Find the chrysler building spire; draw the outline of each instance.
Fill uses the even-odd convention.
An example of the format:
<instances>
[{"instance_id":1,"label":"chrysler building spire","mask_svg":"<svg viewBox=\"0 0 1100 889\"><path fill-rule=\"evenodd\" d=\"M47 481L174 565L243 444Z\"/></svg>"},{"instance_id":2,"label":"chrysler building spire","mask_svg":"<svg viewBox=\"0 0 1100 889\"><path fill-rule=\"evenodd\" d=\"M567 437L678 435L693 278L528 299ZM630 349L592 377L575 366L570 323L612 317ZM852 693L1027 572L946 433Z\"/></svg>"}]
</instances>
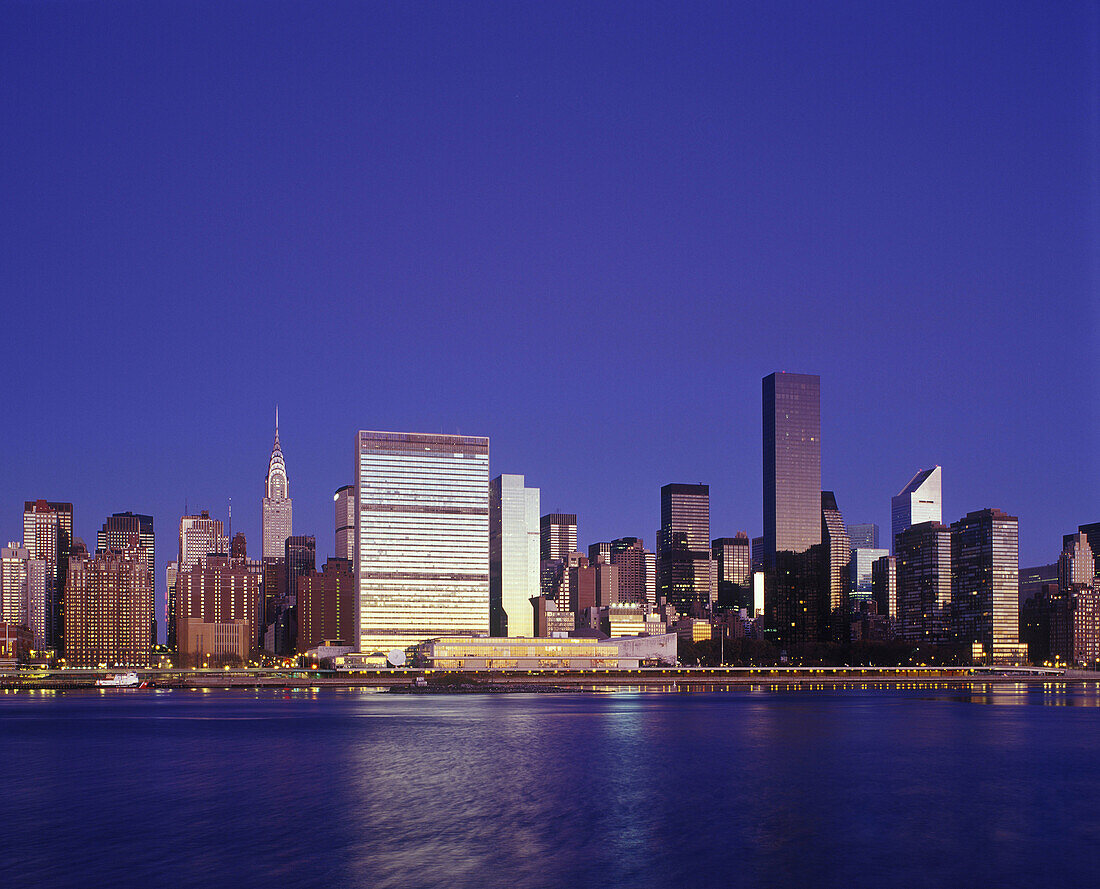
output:
<instances>
[{"instance_id":1,"label":"chrysler building spire","mask_svg":"<svg viewBox=\"0 0 1100 889\"><path fill-rule=\"evenodd\" d=\"M286 538L292 535L292 501L289 495L289 484L279 436L278 415L278 407L276 404L275 427L275 436L265 483L265 495L262 502L262 513L263 559L281 559L284 555Z\"/></svg>"}]
</instances>

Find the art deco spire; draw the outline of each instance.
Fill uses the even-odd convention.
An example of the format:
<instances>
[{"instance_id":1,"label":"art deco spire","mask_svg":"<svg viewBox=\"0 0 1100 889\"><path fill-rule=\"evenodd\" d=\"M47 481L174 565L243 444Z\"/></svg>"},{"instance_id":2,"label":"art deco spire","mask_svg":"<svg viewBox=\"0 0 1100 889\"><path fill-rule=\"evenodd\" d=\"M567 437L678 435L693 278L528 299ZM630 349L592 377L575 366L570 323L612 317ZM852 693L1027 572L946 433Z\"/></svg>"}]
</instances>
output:
<instances>
[{"instance_id":1,"label":"art deco spire","mask_svg":"<svg viewBox=\"0 0 1100 889\"><path fill-rule=\"evenodd\" d=\"M276 405L276 419L274 443L269 462L269 467L266 479L266 498L275 501L280 501L288 498L289 494L288 481L284 459L280 444L278 428L278 409Z\"/></svg>"}]
</instances>

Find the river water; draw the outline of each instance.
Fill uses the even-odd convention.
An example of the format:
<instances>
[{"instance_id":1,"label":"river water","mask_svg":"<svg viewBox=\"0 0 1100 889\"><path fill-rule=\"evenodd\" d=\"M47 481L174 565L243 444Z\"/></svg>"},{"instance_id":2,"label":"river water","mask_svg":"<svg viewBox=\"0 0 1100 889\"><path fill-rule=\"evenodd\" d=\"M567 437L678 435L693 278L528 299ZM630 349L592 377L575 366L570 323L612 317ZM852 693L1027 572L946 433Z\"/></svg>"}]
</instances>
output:
<instances>
[{"instance_id":1,"label":"river water","mask_svg":"<svg viewBox=\"0 0 1100 889\"><path fill-rule=\"evenodd\" d=\"M580 694L405 695L352 691L120 691L0 694L0 754L4 775L1 871L10 886L399 887L906 887L1100 885L1100 693L1096 684L975 685L968 688L759 690L669 694L622 691Z\"/></svg>"}]
</instances>

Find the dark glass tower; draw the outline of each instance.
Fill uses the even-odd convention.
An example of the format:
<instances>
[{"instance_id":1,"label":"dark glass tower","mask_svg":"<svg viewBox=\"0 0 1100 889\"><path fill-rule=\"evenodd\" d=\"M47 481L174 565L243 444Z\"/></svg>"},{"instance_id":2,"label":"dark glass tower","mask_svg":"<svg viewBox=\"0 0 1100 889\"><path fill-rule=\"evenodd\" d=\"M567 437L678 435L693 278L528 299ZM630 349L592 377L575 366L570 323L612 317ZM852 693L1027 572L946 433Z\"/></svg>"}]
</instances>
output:
<instances>
[{"instance_id":1,"label":"dark glass tower","mask_svg":"<svg viewBox=\"0 0 1100 889\"><path fill-rule=\"evenodd\" d=\"M821 590L821 528L820 378L816 375L776 373L762 379L764 557L765 561L765 612L767 625L779 644L809 642L818 639Z\"/></svg>"}]
</instances>

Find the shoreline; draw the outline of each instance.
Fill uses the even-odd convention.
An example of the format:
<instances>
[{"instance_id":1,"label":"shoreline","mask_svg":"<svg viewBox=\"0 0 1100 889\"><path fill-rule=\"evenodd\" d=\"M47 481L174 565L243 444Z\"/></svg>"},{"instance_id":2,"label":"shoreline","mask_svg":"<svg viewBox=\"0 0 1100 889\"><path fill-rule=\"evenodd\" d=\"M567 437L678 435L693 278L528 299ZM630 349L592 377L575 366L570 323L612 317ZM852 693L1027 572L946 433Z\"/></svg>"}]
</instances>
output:
<instances>
[{"instance_id":1,"label":"shoreline","mask_svg":"<svg viewBox=\"0 0 1100 889\"><path fill-rule=\"evenodd\" d=\"M214 671L154 670L135 671L148 688L126 687L97 688L95 682L106 674L102 671L39 671L31 676L19 671L0 674L0 691L56 691L94 689L104 691L275 689L280 690L372 690L406 694L579 693L626 689L660 692L703 691L735 691L749 689L821 689L972 688L975 684L986 685L1100 684L1100 672L1046 669L1017 670L908 668L652 668L633 671L455 672L410 669L347 675L322 675L300 670Z\"/></svg>"}]
</instances>

